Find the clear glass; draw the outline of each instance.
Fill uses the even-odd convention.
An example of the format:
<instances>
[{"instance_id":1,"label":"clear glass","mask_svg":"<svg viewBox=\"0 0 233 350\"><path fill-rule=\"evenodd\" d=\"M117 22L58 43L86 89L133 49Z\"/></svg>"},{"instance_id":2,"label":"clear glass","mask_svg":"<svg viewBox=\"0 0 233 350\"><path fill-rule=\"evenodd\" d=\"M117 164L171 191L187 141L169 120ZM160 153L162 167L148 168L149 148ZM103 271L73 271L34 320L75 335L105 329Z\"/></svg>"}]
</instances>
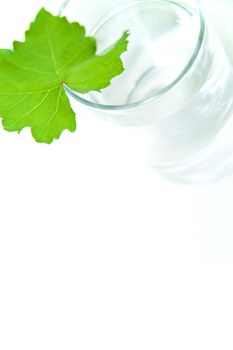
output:
<instances>
[{"instance_id":1,"label":"clear glass","mask_svg":"<svg viewBox=\"0 0 233 350\"><path fill-rule=\"evenodd\" d=\"M95 6L92 2L89 12L80 13L81 6L78 1L70 0L61 12L73 20L83 21L88 28L88 32L97 38L100 52L113 43L127 28L130 32L130 41L128 50L122 57L126 69L123 74L112 80L112 85L101 93L92 93L85 95L79 95L67 87L67 91L77 102L89 107L106 120L129 129L129 142L132 134L136 135L138 146L144 150L149 164L162 174L176 181L199 183L217 180L230 173L233 166L233 128L232 124L233 96L233 70L219 39L204 17L198 1L174 1L158 0L148 1L140 0L131 2L119 1L98 2ZM120 3L118 7L113 6Z\"/></svg>"}]
</instances>

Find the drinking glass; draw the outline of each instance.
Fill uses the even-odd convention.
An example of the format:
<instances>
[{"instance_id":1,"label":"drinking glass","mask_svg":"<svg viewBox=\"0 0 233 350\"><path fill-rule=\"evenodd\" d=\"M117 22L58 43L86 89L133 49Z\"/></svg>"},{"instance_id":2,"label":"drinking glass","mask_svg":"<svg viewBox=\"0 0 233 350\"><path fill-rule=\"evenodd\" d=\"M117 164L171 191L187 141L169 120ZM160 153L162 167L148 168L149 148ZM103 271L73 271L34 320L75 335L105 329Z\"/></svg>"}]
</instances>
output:
<instances>
[{"instance_id":1,"label":"drinking glass","mask_svg":"<svg viewBox=\"0 0 233 350\"><path fill-rule=\"evenodd\" d=\"M94 92L84 95L79 94L66 87L67 93L77 101L77 107L81 104L91 109L107 121L128 129L130 142L132 134L136 135L137 146L142 148L148 163L163 175L175 181L194 183L202 183L218 180L230 174L233 168L233 72L231 64L216 33L204 15L198 0L177 1L159 0L117 1L113 0L92 2L88 12L85 5L76 0L69 0L60 11L71 20L76 20L85 24L88 34L95 36L98 42L98 54L120 37L125 30L130 30L128 51L121 56L125 67L125 72L112 80L111 86L103 90L102 93Z\"/></svg>"}]
</instances>

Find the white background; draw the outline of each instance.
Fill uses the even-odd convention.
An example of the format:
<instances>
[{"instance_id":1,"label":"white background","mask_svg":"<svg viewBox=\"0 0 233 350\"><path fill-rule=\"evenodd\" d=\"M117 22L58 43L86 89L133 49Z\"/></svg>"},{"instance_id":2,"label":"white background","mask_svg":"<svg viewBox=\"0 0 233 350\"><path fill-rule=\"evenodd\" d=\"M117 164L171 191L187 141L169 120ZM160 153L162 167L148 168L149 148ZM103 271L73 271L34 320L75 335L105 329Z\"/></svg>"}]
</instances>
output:
<instances>
[{"instance_id":1,"label":"white background","mask_svg":"<svg viewBox=\"0 0 233 350\"><path fill-rule=\"evenodd\" d=\"M82 110L77 116L78 129L75 135L65 132L60 140L49 146L34 143L28 130L24 130L21 135L0 130L0 350L7 350L121 350L166 350L170 349L189 350L233 350L233 178L219 184L197 187L172 184L161 178L151 169L127 153L127 145L103 122ZM59 1L26 0L14 1L1 1L0 24L0 47L9 47L12 39L22 39L23 33L39 8L43 5L50 9L57 9Z\"/></svg>"}]
</instances>

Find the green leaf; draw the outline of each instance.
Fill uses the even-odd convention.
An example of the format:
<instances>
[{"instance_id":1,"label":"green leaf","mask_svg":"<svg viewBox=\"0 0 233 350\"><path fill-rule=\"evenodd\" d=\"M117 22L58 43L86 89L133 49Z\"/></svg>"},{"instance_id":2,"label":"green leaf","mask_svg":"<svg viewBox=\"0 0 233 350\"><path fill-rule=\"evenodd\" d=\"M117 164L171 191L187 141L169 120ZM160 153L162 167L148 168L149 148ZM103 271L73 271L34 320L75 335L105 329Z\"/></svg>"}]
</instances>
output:
<instances>
[{"instance_id":1,"label":"green leaf","mask_svg":"<svg viewBox=\"0 0 233 350\"><path fill-rule=\"evenodd\" d=\"M4 129L8 131L20 131L26 127L30 127L34 138L37 142L50 143L55 139L59 138L62 132L67 129L73 133L76 129L76 123L75 114L72 109L63 84L80 93L86 93L90 91L100 91L110 85L112 79L124 71L123 64L119 56L127 50L128 39L128 32L124 33L121 38L101 55L96 55L96 39L86 36L84 27L77 23L69 23L65 17L54 16L42 8L25 35L25 42L13 42L13 50L0 49L0 112Z\"/></svg>"}]
</instances>

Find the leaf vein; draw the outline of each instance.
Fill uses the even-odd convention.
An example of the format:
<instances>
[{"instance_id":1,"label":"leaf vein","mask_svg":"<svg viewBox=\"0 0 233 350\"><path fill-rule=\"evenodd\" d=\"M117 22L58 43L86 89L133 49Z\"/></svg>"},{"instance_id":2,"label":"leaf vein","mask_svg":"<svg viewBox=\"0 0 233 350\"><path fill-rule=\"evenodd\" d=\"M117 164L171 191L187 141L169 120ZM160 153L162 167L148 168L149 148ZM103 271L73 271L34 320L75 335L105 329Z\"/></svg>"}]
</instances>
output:
<instances>
[{"instance_id":1,"label":"leaf vein","mask_svg":"<svg viewBox=\"0 0 233 350\"><path fill-rule=\"evenodd\" d=\"M3 113L5 113L5 112L10 110L11 109L16 108L14 107L18 106L24 102L27 98L26 96L25 98L24 98L20 101L18 101L14 104L9 106L8 108L4 109L3 108Z\"/></svg>"},{"instance_id":2,"label":"leaf vein","mask_svg":"<svg viewBox=\"0 0 233 350\"><path fill-rule=\"evenodd\" d=\"M20 69L28 71L33 71L31 72L47 75L51 75L51 72L43 71L34 69L24 66L21 65L17 63L13 62L10 60L6 59L9 63L16 67L20 68Z\"/></svg>"},{"instance_id":3,"label":"leaf vein","mask_svg":"<svg viewBox=\"0 0 233 350\"><path fill-rule=\"evenodd\" d=\"M81 51L79 51L79 53L72 57L63 64L59 69L60 72L62 69L63 69L69 64L80 57L82 53L84 53L87 49L87 48L85 45Z\"/></svg>"},{"instance_id":4,"label":"leaf vein","mask_svg":"<svg viewBox=\"0 0 233 350\"><path fill-rule=\"evenodd\" d=\"M0 96L11 96L24 95L28 95L41 94L39 93L54 91L52 90L58 89L58 86L52 88L51 89L41 90L25 92L20 92L4 93L6 92L2 93L0 91Z\"/></svg>"},{"instance_id":5,"label":"leaf vein","mask_svg":"<svg viewBox=\"0 0 233 350\"><path fill-rule=\"evenodd\" d=\"M49 32L48 29L46 31L49 45L50 51L51 56L53 65L54 66L54 70L57 76L60 78L58 73L56 61L54 53L54 51L51 37Z\"/></svg>"},{"instance_id":6,"label":"leaf vein","mask_svg":"<svg viewBox=\"0 0 233 350\"><path fill-rule=\"evenodd\" d=\"M14 121L15 122L11 124L10 127L14 126L17 123L23 119L29 114L31 113L42 105L48 96L51 91L48 91L43 98L43 99L27 112L22 116Z\"/></svg>"},{"instance_id":7,"label":"leaf vein","mask_svg":"<svg viewBox=\"0 0 233 350\"><path fill-rule=\"evenodd\" d=\"M49 119L47 123L45 123L45 124L42 128L40 132L37 137L38 138L40 137L43 132L48 126L52 121L56 114L57 114L60 100L63 87L64 86L61 86L58 96L56 107L55 111Z\"/></svg>"}]
</instances>

